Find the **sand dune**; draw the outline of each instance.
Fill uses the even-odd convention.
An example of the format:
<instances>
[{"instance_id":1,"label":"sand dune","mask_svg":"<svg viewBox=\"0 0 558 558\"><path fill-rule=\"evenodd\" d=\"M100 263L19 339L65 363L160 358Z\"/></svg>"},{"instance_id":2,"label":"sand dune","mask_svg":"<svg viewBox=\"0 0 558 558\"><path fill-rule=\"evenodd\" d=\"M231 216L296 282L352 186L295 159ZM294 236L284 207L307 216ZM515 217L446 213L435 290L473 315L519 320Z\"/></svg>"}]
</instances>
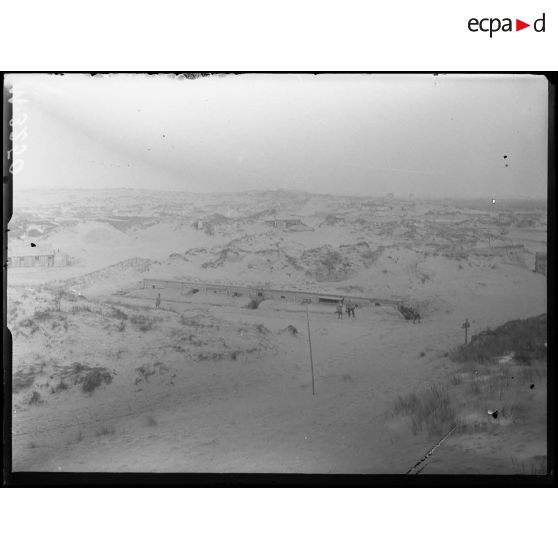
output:
<instances>
[{"instance_id":1,"label":"sand dune","mask_svg":"<svg viewBox=\"0 0 558 558\"><path fill-rule=\"evenodd\" d=\"M58 201L28 198L22 208L22 223L41 218L51 222L43 239L70 256L71 264L64 268L9 268L9 324L14 337L14 470L340 472L404 473L436 438L426 427L413 431L410 417L393 414L397 399L440 384L454 397L467 392L474 365L461 365L447 356L463 342L462 322L470 320L470 336L508 321L546 313L546 276L533 272L535 250L545 245L545 212L534 212L527 232L513 220L503 231L497 216L477 208L423 200L384 200L271 192L191 196L118 191L105 194L61 192ZM466 432L452 438L429 466L431 472L513 472L522 467L530 468L545 451L543 417L535 408L544 397L539 390L525 399L527 422L500 422L496 431ZM155 308L156 293L139 287L144 276L331 292L403 300L422 314L422 324L405 321L395 307L373 306L357 309L356 318L338 320L330 306L309 307L317 392L312 397L305 307L293 303L266 301L250 310L247 298L189 292L183 289L161 290L161 308ZM295 213L313 230L298 231L271 227L264 220ZM458 414L469 429L486 410L476 408L469 394ZM464 377L463 382L454 386L451 379ZM31 242L23 231L18 241Z\"/></svg>"}]
</instances>

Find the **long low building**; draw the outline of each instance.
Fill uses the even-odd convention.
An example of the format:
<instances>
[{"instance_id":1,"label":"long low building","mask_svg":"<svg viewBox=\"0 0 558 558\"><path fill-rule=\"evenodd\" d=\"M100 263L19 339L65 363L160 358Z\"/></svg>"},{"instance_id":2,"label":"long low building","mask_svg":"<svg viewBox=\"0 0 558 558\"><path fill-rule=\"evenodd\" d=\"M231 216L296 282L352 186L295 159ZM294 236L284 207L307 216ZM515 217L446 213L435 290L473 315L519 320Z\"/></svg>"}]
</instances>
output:
<instances>
[{"instance_id":1,"label":"long low building","mask_svg":"<svg viewBox=\"0 0 558 558\"><path fill-rule=\"evenodd\" d=\"M214 294L224 294L230 296L247 296L254 299L266 300L267 299L306 304L335 304L344 299L349 299L356 304L363 306L374 304L397 306L401 301L397 300L371 297L356 296L351 294L335 293L326 293L307 291L301 291L252 286L245 286L188 281L183 281L159 279L151 279L143 278L143 289L162 289L167 288L188 290L191 295L200 292Z\"/></svg>"},{"instance_id":2,"label":"long low building","mask_svg":"<svg viewBox=\"0 0 558 558\"><path fill-rule=\"evenodd\" d=\"M26 246L13 248L9 247L7 262L8 268L21 267L42 267L65 266L69 264L67 254L61 253L48 246L35 246L37 247Z\"/></svg>"}]
</instances>

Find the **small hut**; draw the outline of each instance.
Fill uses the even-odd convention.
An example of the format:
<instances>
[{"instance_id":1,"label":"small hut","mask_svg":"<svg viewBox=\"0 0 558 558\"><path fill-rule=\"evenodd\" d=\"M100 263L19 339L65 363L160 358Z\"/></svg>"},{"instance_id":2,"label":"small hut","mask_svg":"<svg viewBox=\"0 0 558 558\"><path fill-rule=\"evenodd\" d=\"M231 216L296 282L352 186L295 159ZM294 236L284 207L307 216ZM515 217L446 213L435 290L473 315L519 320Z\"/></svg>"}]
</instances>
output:
<instances>
[{"instance_id":1,"label":"small hut","mask_svg":"<svg viewBox=\"0 0 558 558\"><path fill-rule=\"evenodd\" d=\"M8 258L7 263L9 267L46 267L63 266L68 265L68 258L67 254L56 251L49 245L39 245L37 246L21 246L9 247Z\"/></svg>"},{"instance_id":2,"label":"small hut","mask_svg":"<svg viewBox=\"0 0 558 558\"><path fill-rule=\"evenodd\" d=\"M535 272L540 273L546 276L547 274L547 252L536 252L535 257Z\"/></svg>"}]
</instances>

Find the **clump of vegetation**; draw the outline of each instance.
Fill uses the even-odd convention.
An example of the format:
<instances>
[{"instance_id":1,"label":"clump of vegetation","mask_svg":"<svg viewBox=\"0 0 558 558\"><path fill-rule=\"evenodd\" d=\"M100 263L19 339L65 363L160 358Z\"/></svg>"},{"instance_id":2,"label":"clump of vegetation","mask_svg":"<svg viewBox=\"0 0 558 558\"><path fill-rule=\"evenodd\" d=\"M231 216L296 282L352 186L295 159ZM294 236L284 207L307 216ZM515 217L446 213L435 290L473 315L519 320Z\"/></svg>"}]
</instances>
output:
<instances>
[{"instance_id":1,"label":"clump of vegetation","mask_svg":"<svg viewBox=\"0 0 558 558\"><path fill-rule=\"evenodd\" d=\"M60 312L61 310L61 305L64 293L63 289L58 289L54 297L54 303L56 311Z\"/></svg>"},{"instance_id":2,"label":"clump of vegetation","mask_svg":"<svg viewBox=\"0 0 558 558\"><path fill-rule=\"evenodd\" d=\"M59 328L68 331L68 325L67 318L51 309L46 309L44 310L36 310L33 315L20 321L18 325L19 326L16 332L19 332L19 328L28 329L30 330L27 332L21 332L25 335L32 335L39 330L39 324L44 324L45 328L49 321L52 330Z\"/></svg>"},{"instance_id":3,"label":"clump of vegetation","mask_svg":"<svg viewBox=\"0 0 558 558\"><path fill-rule=\"evenodd\" d=\"M193 346L201 346L203 345L203 341L193 334L189 334L187 338L183 341L186 343Z\"/></svg>"},{"instance_id":4,"label":"clump of vegetation","mask_svg":"<svg viewBox=\"0 0 558 558\"><path fill-rule=\"evenodd\" d=\"M454 375L450 377L450 384L454 386L461 385L463 382L463 376L460 374L454 374Z\"/></svg>"},{"instance_id":5,"label":"clump of vegetation","mask_svg":"<svg viewBox=\"0 0 558 558\"><path fill-rule=\"evenodd\" d=\"M543 315L531 318L510 321L495 329L488 329L471 337L470 343L459 347L450 354L451 359L458 362L474 362L487 363L499 356L513 352L515 361L528 364L535 360L546 360L547 316Z\"/></svg>"},{"instance_id":6,"label":"clump of vegetation","mask_svg":"<svg viewBox=\"0 0 558 558\"><path fill-rule=\"evenodd\" d=\"M188 316L180 315L179 319L179 323L183 326L194 328L197 330L202 328L207 329L213 329L217 330L221 327L215 323L212 323L211 319L204 315Z\"/></svg>"},{"instance_id":7,"label":"clump of vegetation","mask_svg":"<svg viewBox=\"0 0 558 558\"><path fill-rule=\"evenodd\" d=\"M86 305L75 305L71 307L71 313L74 314L86 312L90 312L92 311L90 306Z\"/></svg>"},{"instance_id":8,"label":"clump of vegetation","mask_svg":"<svg viewBox=\"0 0 558 558\"><path fill-rule=\"evenodd\" d=\"M423 284L427 283L425 282L431 280L431 278L428 274L421 271L418 271L417 273L420 279L422 284Z\"/></svg>"},{"instance_id":9,"label":"clump of vegetation","mask_svg":"<svg viewBox=\"0 0 558 558\"><path fill-rule=\"evenodd\" d=\"M318 281L339 281L348 278L353 272L353 267L349 257L334 249L329 246L324 246L312 249L305 250L302 255L302 261L308 265L313 266L314 269L306 271L307 276L314 278Z\"/></svg>"},{"instance_id":10,"label":"clump of vegetation","mask_svg":"<svg viewBox=\"0 0 558 558\"><path fill-rule=\"evenodd\" d=\"M129 321L136 326L140 331L145 332L152 330L157 320L149 316L144 315L140 315L132 316Z\"/></svg>"},{"instance_id":11,"label":"clump of vegetation","mask_svg":"<svg viewBox=\"0 0 558 558\"><path fill-rule=\"evenodd\" d=\"M20 322L20 326L25 328L30 327L37 323L47 321L53 317L53 312L49 308L45 310L36 310L33 315L25 319Z\"/></svg>"},{"instance_id":12,"label":"clump of vegetation","mask_svg":"<svg viewBox=\"0 0 558 558\"><path fill-rule=\"evenodd\" d=\"M28 400L28 404L31 405L36 405L41 404L44 402L39 392L35 390L32 393Z\"/></svg>"},{"instance_id":13,"label":"clump of vegetation","mask_svg":"<svg viewBox=\"0 0 558 558\"><path fill-rule=\"evenodd\" d=\"M32 386L35 380L35 374L32 369L28 373L20 372L13 376L12 385L12 391L14 394L26 389Z\"/></svg>"},{"instance_id":14,"label":"clump of vegetation","mask_svg":"<svg viewBox=\"0 0 558 558\"><path fill-rule=\"evenodd\" d=\"M69 389L69 386L62 378L57 385L53 388L55 392L65 391Z\"/></svg>"},{"instance_id":15,"label":"clump of vegetation","mask_svg":"<svg viewBox=\"0 0 558 558\"><path fill-rule=\"evenodd\" d=\"M19 368L13 376L12 383L12 389L13 393L17 393L32 386L36 379L36 378L45 374L48 366L46 360L42 359L26 368Z\"/></svg>"},{"instance_id":16,"label":"clump of vegetation","mask_svg":"<svg viewBox=\"0 0 558 558\"><path fill-rule=\"evenodd\" d=\"M145 417L145 425L149 427L154 427L158 424L156 420L153 416L150 415Z\"/></svg>"},{"instance_id":17,"label":"clump of vegetation","mask_svg":"<svg viewBox=\"0 0 558 558\"><path fill-rule=\"evenodd\" d=\"M160 374L167 373L169 370L167 366L163 362L157 361L156 363L143 365L137 368L136 367L137 376L135 381L135 385L143 381L148 382L150 377L156 374Z\"/></svg>"},{"instance_id":18,"label":"clump of vegetation","mask_svg":"<svg viewBox=\"0 0 558 558\"><path fill-rule=\"evenodd\" d=\"M518 459L512 456L511 460L512 466L517 473L518 474L543 475L547 475L548 473L547 456L539 455L534 457L527 461Z\"/></svg>"},{"instance_id":19,"label":"clump of vegetation","mask_svg":"<svg viewBox=\"0 0 558 558\"><path fill-rule=\"evenodd\" d=\"M85 299L85 297L74 292L66 290L64 287L59 287L54 289L47 289L51 292L53 299L54 307L57 312L62 311L62 301L72 302L76 302L80 299Z\"/></svg>"},{"instance_id":20,"label":"clump of vegetation","mask_svg":"<svg viewBox=\"0 0 558 558\"><path fill-rule=\"evenodd\" d=\"M257 309L262 301L262 300L255 299L251 299L245 307L245 308L252 309Z\"/></svg>"},{"instance_id":21,"label":"clump of vegetation","mask_svg":"<svg viewBox=\"0 0 558 558\"><path fill-rule=\"evenodd\" d=\"M112 314L111 312L111 317L123 321L128 319L128 315L124 312L118 308L113 306L114 307L111 307Z\"/></svg>"},{"instance_id":22,"label":"clump of vegetation","mask_svg":"<svg viewBox=\"0 0 558 558\"><path fill-rule=\"evenodd\" d=\"M221 352L202 352L197 355L197 360L200 361L219 360L223 360L223 359L225 355Z\"/></svg>"},{"instance_id":23,"label":"clump of vegetation","mask_svg":"<svg viewBox=\"0 0 558 558\"><path fill-rule=\"evenodd\" d=\"M147 382L149 382L149 377L155 374L156 372L152 366L148 365L143 365L137 368L136 367L136 371L141 378Z\"/></svg>"},{"instance_id":24,"label":"clump of vegetation","mask_svg":"<svg viewBox=\"0 0 558 558\"><path fill-rule=\"evenodd\" d=\"M262 334L266 334L270 333L270 330L262 324L257 324L255 327L258 332Z\"/></svg>"},{"instance_id":25,"label":"clump of vegetation","mask_svg":"<svg viewBox=\"0 0 558 558\"><path fill-rule=\"evenodd\" d=\"M209 236L214 236L215 234L215 230L214 226L210 223L205 221L203 229L205 233Z\"/></svg>"},{"instance_id":26,"label":"clump of vegetation","mask_svg":"<svg viewBox=\"0 0 558 558\"><path fill-rule=\"evenodd\" d=\"M192 318L185 316L181 314L179 317L179 321L180 325L185 326L189 326L194 325Z\"/></svg>"},{"instance_id":27,"label":"clump of vegetation","mask_svg":"<svg viewBox=\"0 0 558 558\"><path fill-rule=\"evenodd\" d=\"M114 425L105 425L100 428L96 433L97 436L112 435L116 434L116 429Z\"/></svg>"},{"instance_id":28,"label":"clump of vegetation","mask_svg":"<svg viewBox=\"0 0 558 558\"><path fill-rule=\"evenodd\" d=\"M416 391L404 397L399 396L397 400L393 403L392 410L393 415L401 415L410 417L412 430L415 435L424 429L431 435L443 435L457 424L457 414L447 390L440 385L432 385L428 390Z\"/></svg>"},{"instance_id":29,"label":"clump of vegetation","mask_svg":"<svg viewBox=\"0 0 558 558\"><path fill-rule=\"evenodd\" d=\"M81 384L82 391L90 395L103 384L110 384L112 381L112 375L108 372L106 368L100 367L91 367L74 362L73 369L78 376L75 381L76 384Z\"/></svg>"}]
</instances>

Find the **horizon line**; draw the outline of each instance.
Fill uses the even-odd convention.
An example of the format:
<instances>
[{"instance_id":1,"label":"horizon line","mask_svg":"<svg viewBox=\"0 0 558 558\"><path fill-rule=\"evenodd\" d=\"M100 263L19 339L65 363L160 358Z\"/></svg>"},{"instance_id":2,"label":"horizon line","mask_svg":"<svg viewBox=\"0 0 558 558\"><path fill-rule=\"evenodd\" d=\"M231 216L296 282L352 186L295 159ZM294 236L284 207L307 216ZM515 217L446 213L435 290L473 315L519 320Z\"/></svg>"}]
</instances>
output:
<instances>
[{"instance_id":1,"label":"horizon line","mask_svg":"<svg viewBox=\"0 0 558 558\"><path fill-rule=\"evenodd\" d=\"M286 192L303 194L312 196L355 197L383 198L403 200L438 199L473 200L485 199L484 196L443 195L435 194L411 194L375 193L370 194L349 192L343 193L313 192L296 188L250 189L230 191L210 190L201 191L166 188L137 188L128 186L102 187L76 187L36 186L30 187L17 187L17 191L104 191L115 191L122 190L140 192L152 192L206 195L216 194L223 195L232 195L256 193L269 193ZM506 200L526 199L548 201L548 195L511 195L499 198ZM494 193L485 197L492 200Z\"/></svg>"}]
</instances>

